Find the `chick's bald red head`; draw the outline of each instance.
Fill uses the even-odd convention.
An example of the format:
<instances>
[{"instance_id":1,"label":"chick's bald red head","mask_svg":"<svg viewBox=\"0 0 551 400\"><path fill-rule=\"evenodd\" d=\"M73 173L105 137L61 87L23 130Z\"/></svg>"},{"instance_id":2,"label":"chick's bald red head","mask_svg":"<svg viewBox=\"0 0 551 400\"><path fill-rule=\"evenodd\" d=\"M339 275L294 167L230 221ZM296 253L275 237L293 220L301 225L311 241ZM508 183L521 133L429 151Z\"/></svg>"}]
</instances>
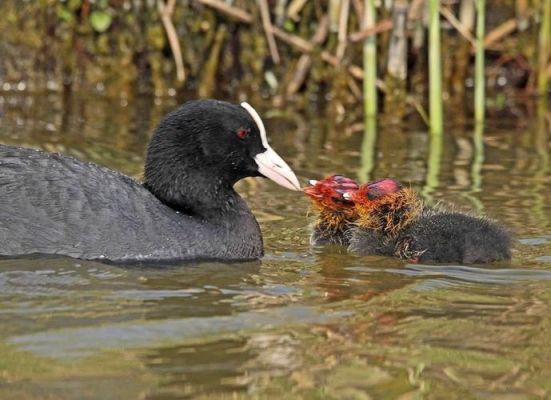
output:
<instances>
[{"instance_id":1,"label":"chick's bald red head","mask_svg":"<svg viewBox=\"0 0 551 400\"><path fill-rule=\"evenodd\" d=\"M319 181L310 181L311 185L303 189L304 193L308 195L314 204L318 207L335 211L339 211L353 207L354 203L344 195L352 193L358 189L359 185L353 180L347 177L340 175L330 175Z\"/></svg>"},{"instance_id":2,"label":"chick's bald red head","mask_svg":"<svg viewBox=\"0 0 551 400\"><path fill-rule=\"evenodd\" d=\"M396 180L388 178L384 178L376 181L366 183L360 186L357 190L344 195L347 199L356 203L363 203L377 201L388 195L399 192L403 189L402 185Z\"/></svg>"},{"instance_id":3,"label":"chick's bald red head","mask_svg":"<svg viewBox=\"0 0 551 400\"><path fill-rule=\"evenodd\" d=\"M387 233L394 233L406 226L419 215L422 208L422 202L413 189L403 187L397 180L386 178L359 185L352 179L339 175L331 175L319 181L311 181L312 185L303 189L306 194L310 197L316 209L319 213L318 219L322 224L336 226L346 223L354 223L364 228L371 229Z\"/></svg>"}]
</instances>

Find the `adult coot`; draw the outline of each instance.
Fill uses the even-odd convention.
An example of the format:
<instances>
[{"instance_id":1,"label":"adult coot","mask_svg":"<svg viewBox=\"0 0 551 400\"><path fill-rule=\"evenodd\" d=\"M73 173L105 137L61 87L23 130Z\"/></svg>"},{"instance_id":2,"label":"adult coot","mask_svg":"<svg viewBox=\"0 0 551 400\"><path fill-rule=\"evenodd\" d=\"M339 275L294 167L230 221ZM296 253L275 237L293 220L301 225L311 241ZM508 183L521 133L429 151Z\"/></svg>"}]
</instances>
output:
<instances>
[{"instance_id":1,"label":"adult coot","mask_svg":"<svg viewBox=\"0 0 551 400\"><path fill-rule=\"evenodd\" d=\"M143 184L117 172L63 155L29 149L0 145L0 256L15 256L35 253L62 255L85 259L105 259L115 261L148 260L182 260L205 259L238 260L254 259L263 256L262 236L257 222L244 200L232 188L243 177L264 176L291 190L299 190L300 186L295 174L268 144L263 123L254 109L246 103L236 105L214 100L189 101L165 117L158 126L148 146Z\"/></svg>"}]
</instances>

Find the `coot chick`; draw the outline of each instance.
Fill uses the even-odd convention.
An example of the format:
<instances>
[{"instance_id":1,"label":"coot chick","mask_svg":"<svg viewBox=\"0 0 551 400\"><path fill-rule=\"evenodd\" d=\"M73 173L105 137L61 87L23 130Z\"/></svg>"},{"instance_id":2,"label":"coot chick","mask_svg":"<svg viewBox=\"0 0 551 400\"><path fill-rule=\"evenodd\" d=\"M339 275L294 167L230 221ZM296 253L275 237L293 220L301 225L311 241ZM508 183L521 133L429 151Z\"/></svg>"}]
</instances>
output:
<instances>
[{"instance_id":1,"label":"coot chick","mask_svg":"<svg viewBox=\"0 0 551 400\"><path fill-rule=\"evenodd\" d=\"M363 185L356 191L344 196L353 201L358 215L356 226L352 229L349 250L360 255L376 255L396 256L414 262L474 264L508 259L512 256L510 252L511 240L509 234L504 228L486 218L477 217L437 207L427 207L413 189L404 187L393 179L384 179L379 181Z\"/></svg>"},{"instance_id":2,"label":"coot chick","mask_svg":"<svg viewBox=\"0 0 551 400\"><path fill-rule=\"evenodd\" d=\"M63 255L84 259L105 259L117 262L137 260L166 261L206 259L235 260L257 259L263 255L263 244L259 225L245 202L232 187L235 183L245 177L264 176L291 190L301 190L294 173L268 144L263 123L256 111L246 103L239 105L213 100L189 101L165 117L157 127L148 147L143 184L117 172L63 155L9 146L0 145L0 256L16 256L34 253Z\"/></svg>"},{"instance_id":3,"label":"coot chick","mask_svg":"<svg viewBox=\"0 0 551 400\"><path fill-rule=\"evenodd\" d=\"M350 200L344 199L343 194L358 190L358 184L353 180L341 175L330 175L319 181L310 181L310 186L303 188L304 193L310 197L316 217L313 227L310 241L312 245L349 245L349 232L351 225L357 218L357 214L354 208L354 203Z\"/></svg>"}]
</instances>

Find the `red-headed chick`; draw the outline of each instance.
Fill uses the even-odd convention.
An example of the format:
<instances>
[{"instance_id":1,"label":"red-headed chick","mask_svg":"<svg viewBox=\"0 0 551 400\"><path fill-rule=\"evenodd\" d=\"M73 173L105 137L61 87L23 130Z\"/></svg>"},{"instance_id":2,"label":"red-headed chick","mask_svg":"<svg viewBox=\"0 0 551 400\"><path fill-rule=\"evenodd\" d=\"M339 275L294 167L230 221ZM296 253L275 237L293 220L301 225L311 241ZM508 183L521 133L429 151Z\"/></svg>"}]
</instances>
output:
<instances>
[{"instance_id":1,"label":"red-headed chick","mask_svg":"<svg viewBox=\"0 0 551 400\"><path fill-rule=\"evenodd\" d=\"M441 208L425 206L422 200L415 190L403 187L399 182L389 178L359 186L358 190L345 195L347 199L354 202L357 215L356 226L351 229L349 251L362 255L377 255L396 256L412 262L441 263L461 263L465 264L484 263L511 258L511 238L506 230L491 220Z\"/></svg>"},{"instance_id":2,"label":"red-headed chick","mask_svg":"<svg viewBox=\"0 0 551 400\"><path fill-rule=\"evenodd\" d=\"M311 245L323 245L328 244L349 245L348 233L351 225L357 218L353 202L344 198L345 193L351 193L358 189L358 184L353 180L341 175L332 175L318 181L310 181L310 185L303 189L304 193L308 195L311 200L316 218L313 227L311 238Z\"/></svg>"}]
</instances>

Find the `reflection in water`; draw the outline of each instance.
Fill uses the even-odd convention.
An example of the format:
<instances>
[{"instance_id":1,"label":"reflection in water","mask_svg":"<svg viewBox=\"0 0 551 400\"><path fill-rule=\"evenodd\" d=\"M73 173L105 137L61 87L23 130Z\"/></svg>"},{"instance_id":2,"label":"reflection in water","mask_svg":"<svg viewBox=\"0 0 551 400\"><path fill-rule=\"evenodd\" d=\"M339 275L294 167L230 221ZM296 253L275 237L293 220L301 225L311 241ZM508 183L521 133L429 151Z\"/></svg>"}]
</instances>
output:
<instances>
[{"instance_id":1,"label":"reflection in water","mask_svg":"<svg viewBox=\"0 0 551 400\"><path fill-rule=\"evenodd\" d=\"M375 118L366 118L365 120L364 135L362 143L361 156L361 167L358 172L358 178L360 183L364 183L369 181L375 164L377 133L377 122Z\"/></svg>"},{"instance_id":2,"label":"reflection in water","mask_svg":"<svg viewBox=\"0 0 551 400\"><path fill-rule=\"evenodd\" d=\"M335 249L328 249L318 253L316 258L317 274L321 279L311 283L316 285L319 289L321 294L329 301L340 301L348 299L367 301L373 297L401 288L413 282L413 280L404 277L400 278L395 278L391 281L387 279L386 274L378 274L376 273L360 278L355 271L358 267L368 263L377 265L379 269L373 271L386 271L386 268L401 267L401 261L393 259L389 259L377 256L357 257L347 254L343 249L339 249L341 253L335 253Z\"/></svg>"},{"instance_id":3,"label":"reflection in water","mask_svg":"<svg viewBox=\"0 0 551 400\"><path fill-rule=\"evenodd\" d=\"M471 170L471 187L469 191L464 193L464 197L470 200L474 210L476 210L479 214L483 212L484 205L475 195L481 191L482 183L482 171L484 160L484 146L483 139L484 125L481 123L476 123L473 135L473 152Z\"/></svg>"},{"instance_id":4,"label":"reflection in water","mask_svg":"<svg viewBox=\"0 0 551 400\"><path fill-rule=\"evenodd\" d=\"M551 330L551 233L549 229L549 113L543 107L535 124L528 118L488 120L485 132L450 129L443 136L430 136L420 126L399 130L367 125L364 135L348 135L314 110L301 115L280 113L266 120L273 144L304 180L333 173L358 174L361 180L390 176L410 184L434 199L484 211L507 226L517 236L513 261L485 266L439 265L411 265L392 258L352 256L342 249L310 249L308 239L307 199L257 178L237 185L259 219L266 246L266 256L261 262L237 264L172 265L166 268L124 267L68 259L33 257L0 261L0 398L143 398L252 397L353 398L548 398L551 394L551 348L547 345ZM64 98L51 94L35 96L0 95L0 142L63 151L140 177L146 141L159 118L176 104L173 99L138 98L126 105L100 97L73 96Z\"/></svg>"},{"instance_id":5,"label":"reflection in water","mask_svg":"<svg viewBox=\"0 0 551 400\"><path fill-rule=\"evenodd\" d=\"M549 197L545 195L545 190L549 185L549 131L551 131L551 119L547 120L547 117L550 115L548 109L548 98L544 96L539 99L537 111L537 122L534 131L534 144L538 160L538 167L534 174L534 182L533 186L534 200L534 215L540 229L549 229Z\"/></svg>"},{"instance_id":6,"label":"reflection in water","mask_svg":"<svg viewBox=\"0 0 551 400\"><path fill-rule=\"evenodd\" d=\"M430 201L432 198L432 193L439 187L439 178L442 158L443 146L443 131L431 131L429 135L430 138L429 143L429 151L427 163L427 172L425 180L425 184L422 191L423 196Z\"/></svg>"},{"instance_id":7,"label":"reflection in water","mask_svg":"<svg viewBox=\"0 0 551 400\"><path fill-rule=\"evenodd\" d=\"M148 352L143 358L144 365L163 378L158 386L146 397L150 399L183 396L196 396L201 393L224 392L246 392L249 382L245 379L244 368L246 364L254 355L246 346L246 338L238 338L234 339L224 339L216 342L198 343L163 348ZM213 374L218 377L217 381L212 381Z\"/></svg>"},{"instance_id":8,"label":"reflection in water","mask_svg":"<svg viewBox=\"0 0 551 400\"><path fill-rule=\"evenodd\" d=\"M471 190L475 193L481 191L482 181L482 170L484 159L484 147L483 138L484 126L481 124L476 124L473 136L473 147L474 151L471 170Z\"/></svg>"}]
</instances>

